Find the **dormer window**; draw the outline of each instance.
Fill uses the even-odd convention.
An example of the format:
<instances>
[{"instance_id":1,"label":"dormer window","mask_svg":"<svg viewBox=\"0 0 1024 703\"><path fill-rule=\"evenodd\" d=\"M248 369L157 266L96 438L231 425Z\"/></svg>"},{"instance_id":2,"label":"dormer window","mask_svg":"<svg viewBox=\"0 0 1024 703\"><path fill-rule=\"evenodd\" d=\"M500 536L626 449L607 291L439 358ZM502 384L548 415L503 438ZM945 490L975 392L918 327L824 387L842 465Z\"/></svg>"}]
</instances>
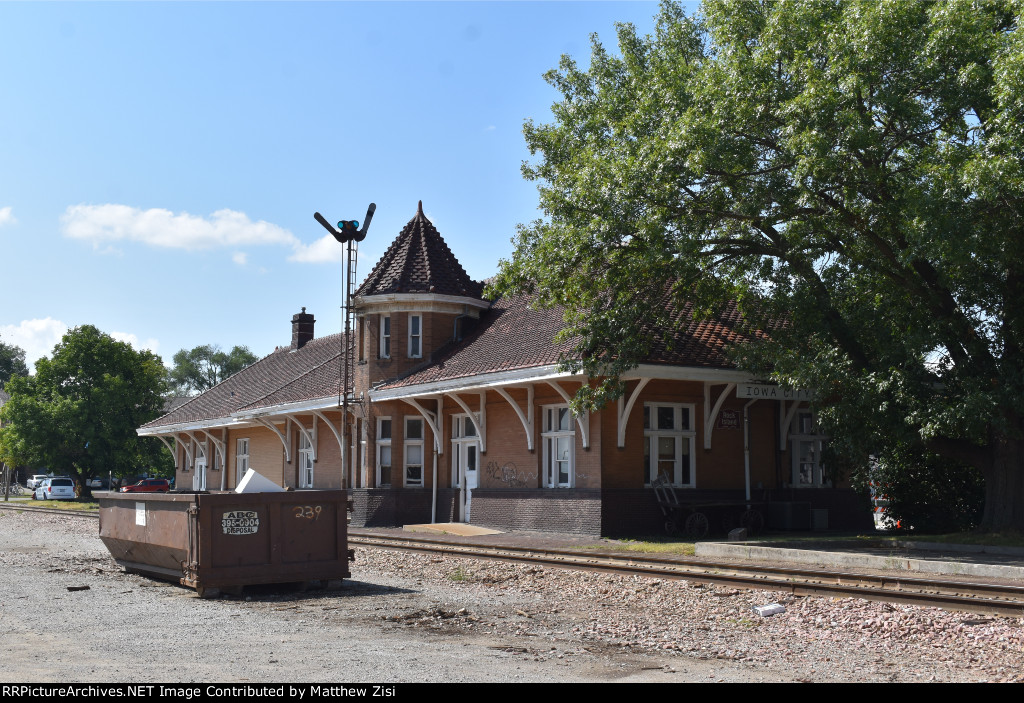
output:
<instances>
[{"instance_id":1,"label":"dormer window","mask_svg":"<svg viewBox=\"0 0 1024 703\"><path fill-rule=\"evenodd\" d=\"M422 357L422 315L410 315L409 320L409 351L408 353L410 358L418 358Z\"/></svg>"},{"instance_id":2,"label":"dormer window","mask_svg":"<svg viewBox=\"0 0 1024 703\"><path fill-rule=\"evenodd\" d=\"M380 325L380 334L379 357L385 359L390 358L390 354L391 348L390 344L391 338L391 329L390 316L386 315L382 315Z\"/></svg>"}]
</instances>

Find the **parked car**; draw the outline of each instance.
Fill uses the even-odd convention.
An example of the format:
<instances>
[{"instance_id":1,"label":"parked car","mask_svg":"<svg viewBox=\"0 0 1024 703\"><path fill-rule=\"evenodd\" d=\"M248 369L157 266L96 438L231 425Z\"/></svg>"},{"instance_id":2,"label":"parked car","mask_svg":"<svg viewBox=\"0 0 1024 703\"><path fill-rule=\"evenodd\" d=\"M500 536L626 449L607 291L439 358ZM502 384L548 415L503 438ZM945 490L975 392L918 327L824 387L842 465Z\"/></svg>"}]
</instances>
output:
<instances>
[{"instance_id":1,"label":"parked car","mask_svg":"<svg viewBox=\"0 0 1024 703\"><path fill-rule=\"evenodd\" d=\"M44 474L35 474L30 477L26 482L26 488L33 490L39 486L48 476Z\"/></svg>"},{"instance_id":2,"label":"parked car","mask_svg":"<svg viewBox=\"0 0 1024 703\"><path fill-rule=\"evenodd\" d=\"M112 484L109 477L94 477L87 482L90 489L106 490L110 490L112 485L117 488L118 481L115 477Z\"/></svg>"},{"instance_id":3,"label":"parked car","mask_svg":"<svg viewBox=\"0 0 1024 703\"><path fill-rule=\"evenodd\" d=\"M39 500L74 500L76 497L75 483L71 478L59 477L45 479L33 492L33 498Z\"/></svg>"},{"instance_id":4,"label":"parked car","mask_svg":"<svg viewBox=\"0 0 1024 703\"><path fill-rule=\"evenodd\" d=\"M132 485L121 488L121 492L166 492L170 491L170 482L166 479L144 479Z\"/></svg>"}]
</instances>

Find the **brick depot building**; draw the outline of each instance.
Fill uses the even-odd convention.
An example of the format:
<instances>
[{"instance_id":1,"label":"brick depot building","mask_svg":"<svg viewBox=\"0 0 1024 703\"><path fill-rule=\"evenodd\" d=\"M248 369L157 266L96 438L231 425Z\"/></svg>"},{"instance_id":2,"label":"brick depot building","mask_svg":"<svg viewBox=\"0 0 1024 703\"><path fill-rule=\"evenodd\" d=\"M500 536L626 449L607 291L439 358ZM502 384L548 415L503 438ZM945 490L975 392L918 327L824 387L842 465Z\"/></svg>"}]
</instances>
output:
<instances>
[{"instance_id":1,"label":"brick depot building","mask_svg":"<svg viewBox=\"0 0 1024 703\"><path fill-rule=\"evenodd\" d=\"M586 378L559 371L557 362L571 347L551 341L562 325L562 310L531 310L527 295L486 301L481 283L471 280L422 210L422 205L356 292L355 355L348 418L349 452L343 452L341 385L343 335L314 338L314 316L304 310L292 318L292 342L137 431L161 439L174 456L178 489L232 490L249 467L282 486L301 489L349 489L353 503L352 526L380 526L432 522L466 522L499 528L615 535L661 532L666 521L652 481L664 473L681 503L757 504L776 526L808 527L809 515L834 527L870 527L866 503L846 487L832 486L820 463L822 441L805 400L778 397L729 364L722 351L727 343L741 341L738 312L731 307L713 321L694 322L683 309L672 344L654 349L649 359L627 375L626 395L602 411L574 417L568 403ZM722 508L712 525L730 520L730 510Z\"/></svg>"}]
</instances>

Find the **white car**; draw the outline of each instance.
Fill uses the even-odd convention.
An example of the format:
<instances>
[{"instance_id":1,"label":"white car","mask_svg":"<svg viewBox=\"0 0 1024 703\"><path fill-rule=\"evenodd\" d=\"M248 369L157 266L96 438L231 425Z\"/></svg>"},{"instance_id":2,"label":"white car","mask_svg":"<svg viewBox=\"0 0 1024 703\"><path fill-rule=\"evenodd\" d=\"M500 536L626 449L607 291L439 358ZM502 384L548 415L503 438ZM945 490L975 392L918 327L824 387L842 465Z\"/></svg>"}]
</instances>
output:
<instances>
[{"instance_id":1,"label":"white car","mask_svg":"<svg viewBox=\"0 0 1024 703\"><path fill-rule=\"evenodd\" d=\"M33 490L39 486L48 476L44 474L37 474L31 476L26 482L26 488Z\"/></svg>"},{"instance_id":2,"label":"white car","mask_svg":"<svg viewBox=\"0 0 1024 703\"><path fill-rule=\"evenodd\" d=\"M76 498L74 481L69 478L61 478L49 478L43 481L35 490L33 494L33 498L39 500L73 500Z\"/></svg>"}]
</instances>

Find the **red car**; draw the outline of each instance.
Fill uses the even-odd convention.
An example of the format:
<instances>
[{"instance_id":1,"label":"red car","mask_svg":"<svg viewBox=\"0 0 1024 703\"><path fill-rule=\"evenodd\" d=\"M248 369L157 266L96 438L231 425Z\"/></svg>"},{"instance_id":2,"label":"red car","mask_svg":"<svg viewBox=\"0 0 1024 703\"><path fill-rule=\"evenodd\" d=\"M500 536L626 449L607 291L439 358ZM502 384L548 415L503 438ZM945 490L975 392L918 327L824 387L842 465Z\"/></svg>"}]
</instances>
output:
<instances>
[{"instance_id":1,"label":"red car","mask_svg":"<svg viewBox=\"0 0 1024 703\"><path fill-rule=\"evenodd\" d=\"M135 484L127 486L121 488L121 492L168 492L170 489L170 482L166 479L144 479Z\"/></svg>"}]
</instances>

